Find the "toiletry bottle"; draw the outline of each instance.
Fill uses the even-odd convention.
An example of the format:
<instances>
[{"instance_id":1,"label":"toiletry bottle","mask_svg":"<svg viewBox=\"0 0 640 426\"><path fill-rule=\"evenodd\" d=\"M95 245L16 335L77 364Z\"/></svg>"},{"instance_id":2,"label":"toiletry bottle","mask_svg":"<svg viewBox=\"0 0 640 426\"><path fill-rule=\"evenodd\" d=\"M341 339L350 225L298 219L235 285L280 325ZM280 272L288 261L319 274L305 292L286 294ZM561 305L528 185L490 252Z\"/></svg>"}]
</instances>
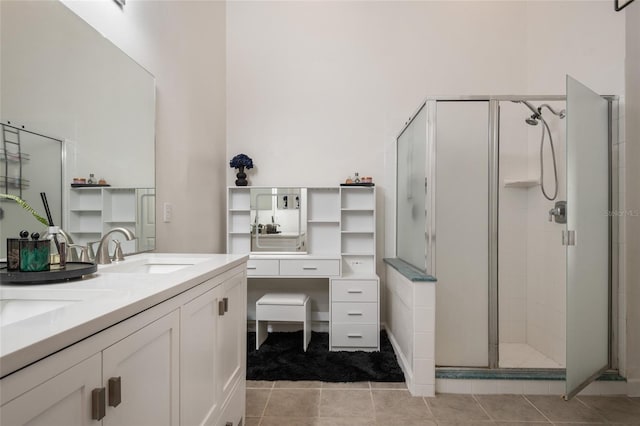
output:
<instances>
[{"instance_id":1,"label":"toiletry bottle","mask_svg":"<svg viewBox=\"0 0 640 426\"><path fill-rule=\"evenodd\" d=\"M354 183L358 183L362 182L360 180L359 173L357 172L355 172L355 176L353 181Z\"/></svg>"},{"instance_id":2,"label":"toiletry bottle","mask_svg":"<svg viewBox=\"0 0 640 426\"><path fill-rule=\"evenodd\" d=\"M88 180L87 181L88 184L97 184L97 182L93 173L91 173Z\"/></svg>"}]
</instances>

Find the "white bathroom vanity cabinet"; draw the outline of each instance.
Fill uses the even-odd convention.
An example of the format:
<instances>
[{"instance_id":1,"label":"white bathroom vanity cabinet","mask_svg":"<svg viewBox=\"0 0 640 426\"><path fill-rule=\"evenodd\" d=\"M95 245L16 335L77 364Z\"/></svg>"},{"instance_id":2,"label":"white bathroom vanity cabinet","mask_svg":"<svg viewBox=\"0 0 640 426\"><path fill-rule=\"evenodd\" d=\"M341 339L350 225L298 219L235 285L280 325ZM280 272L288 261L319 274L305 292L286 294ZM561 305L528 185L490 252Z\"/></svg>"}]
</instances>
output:
<instances>
[{"instance_id":1,"label":"white bathroom vanity cabinet","mask_svg":"<svg viewBox=\"0 0 640 426\"><path fill-rule=\"evenodd\" d=\"M0 379L0 422L3 426L18 425L93 425L116 426L209 425L234 426L243 424L245 405L246 327L246 256L208 255L226 257L215 262L207 261L207 257L190 258L204 261L167 274L145 274L109 272L110 268L115 271L118 265L100 270L95 284L112 292L46 314L40 319L35 317L22 321L47 327L47 321L53 321L51 331L70 323L84 312L95 312L86 326L70 327L62 333L65 338L77 341ZM10 335L21 321L4 326ZM91 331L107 321L112 324L96 333ZM93 282L87 279L82 285L87 286ZM150 279L143 275L157 275ZM79 307L83 303L94 306ZM41 340L33 342L37 348Z\"/></svg>"}]
</instances>

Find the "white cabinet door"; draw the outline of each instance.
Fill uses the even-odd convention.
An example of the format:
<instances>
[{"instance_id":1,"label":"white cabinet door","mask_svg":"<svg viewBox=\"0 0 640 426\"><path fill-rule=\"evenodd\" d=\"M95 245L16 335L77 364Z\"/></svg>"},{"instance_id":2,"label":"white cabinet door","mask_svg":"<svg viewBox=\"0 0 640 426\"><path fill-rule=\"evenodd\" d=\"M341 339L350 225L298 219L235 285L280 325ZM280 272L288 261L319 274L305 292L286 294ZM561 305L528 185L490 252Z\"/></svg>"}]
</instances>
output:
<instances>
[{"instance_id":1,"label":"white cabinet door","mask_svg":"<svg viewBox=\"0 0 640 426\"><path fill-rule=\"evenodd\" d=\"M182 425L203 425L208 424L219 415L220 405L221 384L216 372L217 352L217 327L219 315L220 288L213 288L180 308L181 319L180 330L181 336L180 359L180 392L181 396L180 417Z\"/></svg>"},{"instance_id":2,"label":"white cabinet door","mask_svg":"<svg viewBox=\"0 0 640 426\"><path fill-rule=\"evenodd\" d=\"M222 386L221 402L225 401L232 392L234 384L239 380L244 380L246 359L246 274L238 274L226 281L220 286L222 301L226 308L224 314L219 316L217 326L218 344L218 365L219 379Z\"/></svg>"},{"instance_id":3,"label":"white cabinet door","mask_svg":"<svg viewBox=\"0 0 640 426\"><path fill-rule=\"evenodd\" d=\"M45 382L6 404L0 408L0 424L8 426L20 425L39 426L66 426L95 425L99 423L91 419L91 390L101 388L101 355L97 354Z\"/></svg>"},{"instance_id":4,"label":"white cabinet door","mask_svg":"<svg viewBox=\"0 0 640 426\"><path fill-rule=\"evenodd\" d=\"M114 396L114 389L109 388L109 379L120 379L121 402L115 407L108 401L103 426L147 425L152 426L178 426L179 420L179 311L177 310L155 321L122 340L109 347L103 351L103 386L107 387L107 400Z\"/></svg>"}]
</instances>

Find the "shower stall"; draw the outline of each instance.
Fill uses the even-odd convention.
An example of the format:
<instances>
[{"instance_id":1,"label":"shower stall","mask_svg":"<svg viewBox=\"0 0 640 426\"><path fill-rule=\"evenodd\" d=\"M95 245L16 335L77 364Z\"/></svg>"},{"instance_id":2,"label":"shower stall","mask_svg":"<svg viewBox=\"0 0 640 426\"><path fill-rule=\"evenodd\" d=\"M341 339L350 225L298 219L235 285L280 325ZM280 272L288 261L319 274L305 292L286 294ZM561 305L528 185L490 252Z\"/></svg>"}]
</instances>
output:
<instances>
[{"instance_id":1,"label":"shower stall","mask_svg":"<svg viewBox=\"0 0 640 426\"><path fill-rule=\"evenodd\" d=\"M598 95L568 76L566 96L479 96L460 98L428 98L407 124L397 139L397 210L396 243L397 257L436 277L436 366L510 370L566 372L568 398L603 371L616 366L615 304L617 254L610 238L616 225L612 217L613 189L611 148L616 136L614 116L617 112L617 97Z\"/></svg>"}]
</instances>

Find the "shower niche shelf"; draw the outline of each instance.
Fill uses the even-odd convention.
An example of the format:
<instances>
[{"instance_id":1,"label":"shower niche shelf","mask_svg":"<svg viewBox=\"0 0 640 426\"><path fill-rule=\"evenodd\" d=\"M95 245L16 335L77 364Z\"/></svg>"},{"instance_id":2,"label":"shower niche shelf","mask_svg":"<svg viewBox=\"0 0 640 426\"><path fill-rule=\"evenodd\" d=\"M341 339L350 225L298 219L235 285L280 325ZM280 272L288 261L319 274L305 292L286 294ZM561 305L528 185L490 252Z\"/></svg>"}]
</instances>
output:
<instances>
[{"instance_id":1,"label":"shower niche shelf","mask_svg":"<svg viewBox=\"0 0 640 426\"><path fill-rule=\"evenodd\" d=\"M529 188L541 185L539 179L504 179L504 188Z\"/></svg>"}]
</instances>

